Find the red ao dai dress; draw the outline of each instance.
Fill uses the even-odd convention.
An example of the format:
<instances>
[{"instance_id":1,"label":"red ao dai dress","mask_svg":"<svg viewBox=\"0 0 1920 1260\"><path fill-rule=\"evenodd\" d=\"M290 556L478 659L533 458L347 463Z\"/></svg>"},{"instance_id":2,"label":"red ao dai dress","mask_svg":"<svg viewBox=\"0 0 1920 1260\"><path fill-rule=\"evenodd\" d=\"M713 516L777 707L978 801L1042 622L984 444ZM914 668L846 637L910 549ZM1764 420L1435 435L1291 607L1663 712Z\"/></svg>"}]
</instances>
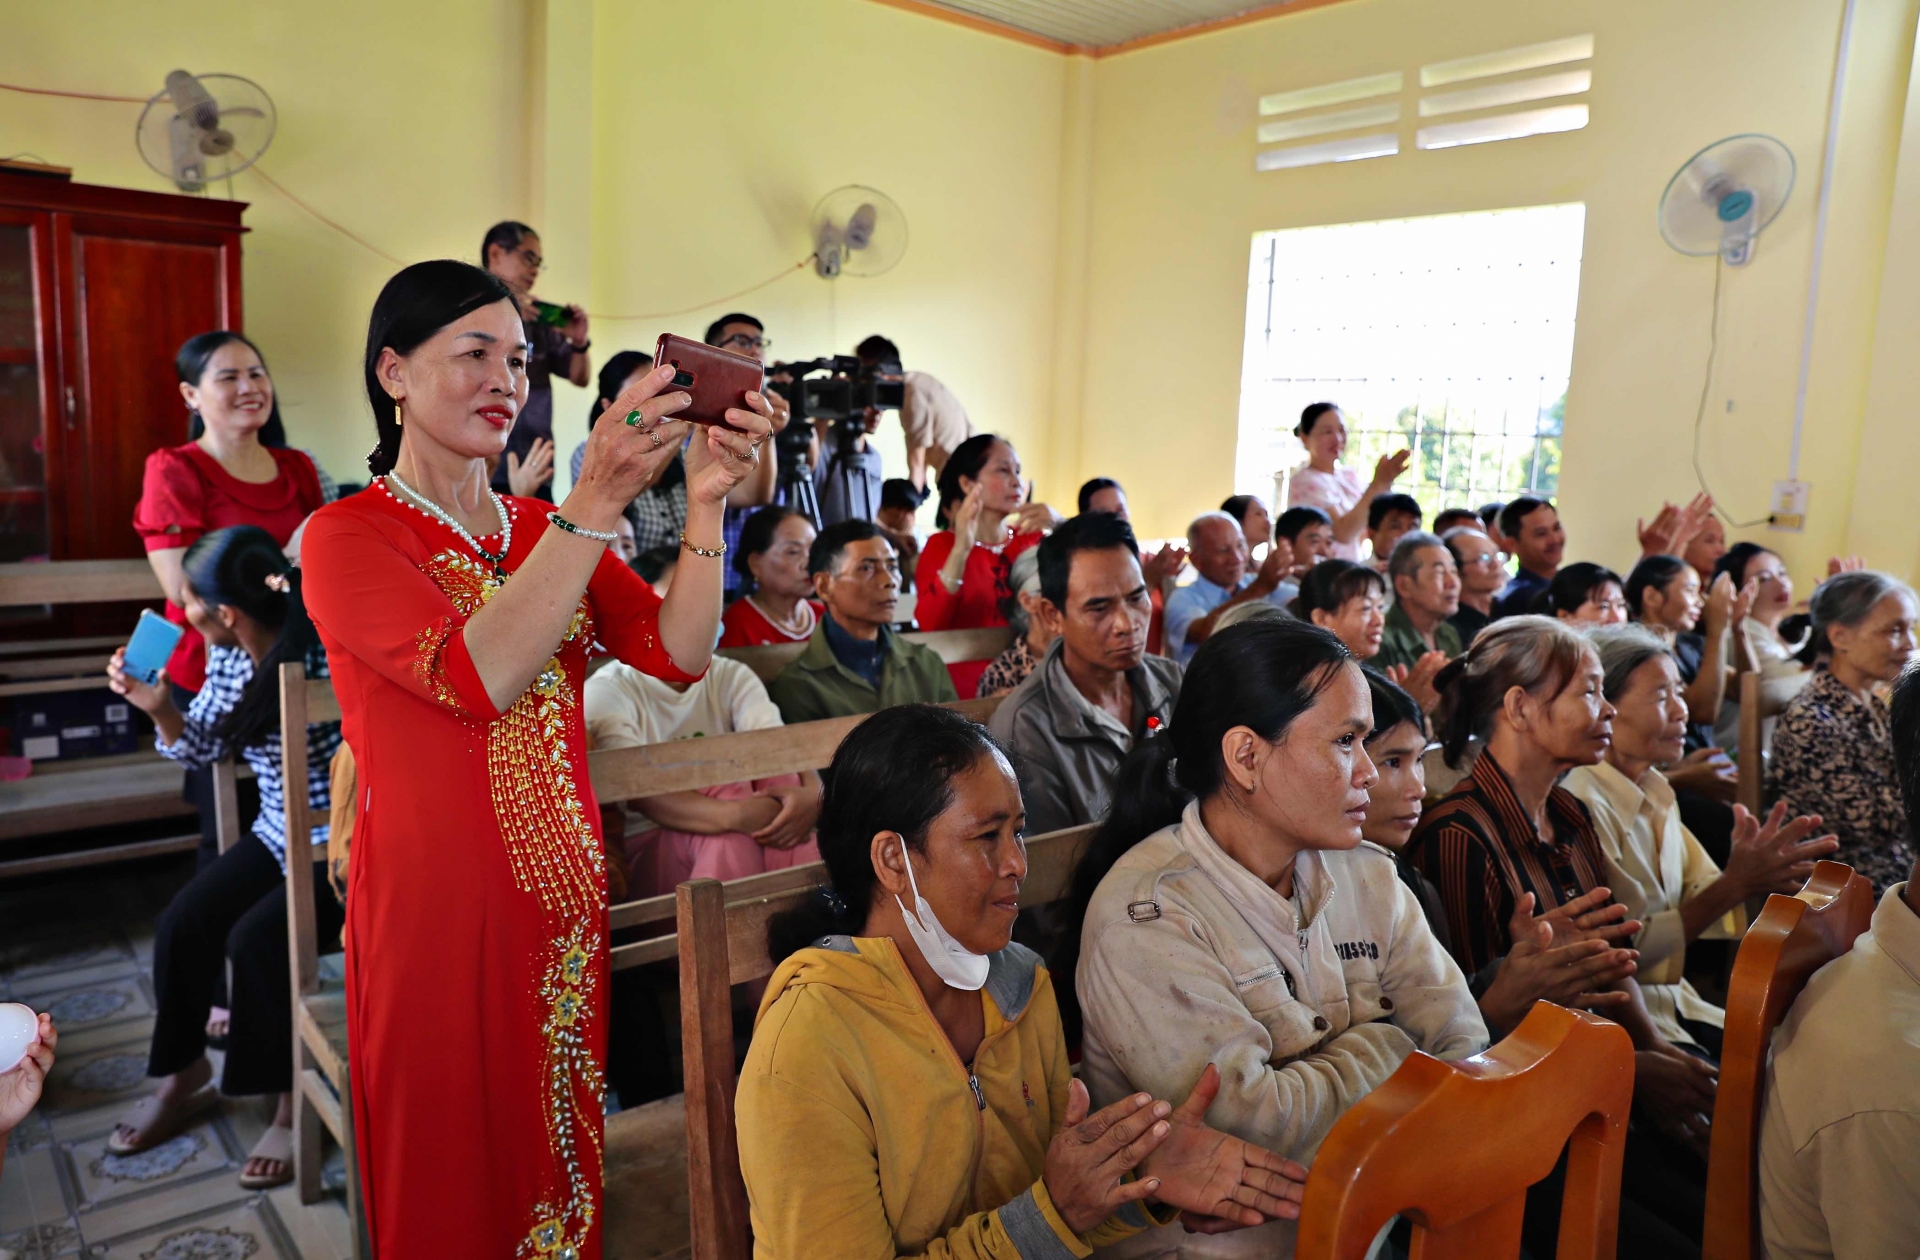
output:
<instances>
[{"instance_id":1,"label":"red ao dai dress","mask_svg":"<svg viewBox=\"0 0 1920 1260\"><path fill-rule=\"evenodd\" d=\"M607 898L599 812L588 781L582 689L589 649L596 639L637 669L677 682L695 679L674 667L657 635L661 599L609 551L597 567L563 640L528 690L502 712L491 703L464 644L464 625L512 575L548 527L545 503L507 498L512 544L498 571L451 529L381 482L314 515L302 544L307 604L328 652L346 739L356 755L360 811L350 864L346 948L350 1054L357 1147L374 1252L380 1257L455 1256L598 1260L608 979ZM497 554L498 534L477 540Z\"/></svg>"}]
</instances>

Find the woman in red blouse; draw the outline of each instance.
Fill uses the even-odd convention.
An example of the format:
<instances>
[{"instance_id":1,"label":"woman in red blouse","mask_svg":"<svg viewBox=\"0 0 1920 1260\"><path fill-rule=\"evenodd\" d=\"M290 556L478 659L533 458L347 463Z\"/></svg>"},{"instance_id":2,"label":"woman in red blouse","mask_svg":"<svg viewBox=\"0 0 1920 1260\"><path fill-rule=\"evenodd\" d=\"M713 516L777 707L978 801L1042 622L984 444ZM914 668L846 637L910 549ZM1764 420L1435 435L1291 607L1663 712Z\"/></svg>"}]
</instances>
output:
<instances>
[{"instance_id":1,"label":"woman in red blouse","mask_svg":"<svg viewBox=\"0 0 1920 1260\"><path fill-rule=\"evenodd\" d=\"M346 926L346 986L356 1140L373 1253L383 1256L599 1258L608 983L607 890L599 811L590 786L581 693L589 648L597 639L628 664L669 681L692 682L704 672L717 636L722 585L721 507L729 490L754 473L772 409L757 392L686 448L688 510L674 582L664 600L608 549L619 513L678 453L692 426L666 419L690 403L665 365L628 387L592 428L580 475L561 506L490 491L485 458L502 450L528 396L528 341L511 292L492 275L463 263L436 260L403 269L376 299L367 340L364 378L381 439L369 461L375 485L316 514L303 536L304 595L327 652L359 783Z\"/></svg>"},{"instance_id":2,"label":"woman in red blouse","mask_svg":"<svg viewBox=\"0 0 1920 1260\"><path fill-rule=\"evenodd\" d=\"M970 438L955 449L940 473L938 523L943 528L928 539L916 566L916 619L923 631L981 628L1008 624L1002 607L1013 595L1008 577L1012 561L1064 518L1045 504L1029 502L1017 454L1008 441L990 433ZM988 661L958 663L949 667L961 696L972 696Z\"/></svg>"},{"instance_id":3,"label":"woman in red blouse","mask_svg":"<svg viewBox=\"0 0 1920 1260\"><path fill-rule=\"evenodd\" d=\"M804 642L812 636L822 606L810 597L814 590L808 570L809 554L816 532L807 516L784 506L768 506L748 519L742 531L738 553L733 560L735 571L751 583L748 593L728 606L722 620L721 648L743 647Z\"/></svg>"},{"instance_id":4,"label":"woman in red blouse","mask_svg":"<svg viewBox=\"0 0 1920 1260\"><path fill-rule=\"evenodd\" d=\"M262 444L261 433L279 422L272 381L257 348L240 333L223 330L198 335L182 345L175 359L183 399L205 428L196 441L155 451L146 460L142 495L132 520L167 598L166 617L187 629L167 665L168 680L188 693L199 691L205 675L205 645L182 611L185 582L182 561L186 549L211 530L243 524L262 527L284 548L304 519L324 503L320 481L312 460L300 451Z\"/></svg>"}]
</instances>

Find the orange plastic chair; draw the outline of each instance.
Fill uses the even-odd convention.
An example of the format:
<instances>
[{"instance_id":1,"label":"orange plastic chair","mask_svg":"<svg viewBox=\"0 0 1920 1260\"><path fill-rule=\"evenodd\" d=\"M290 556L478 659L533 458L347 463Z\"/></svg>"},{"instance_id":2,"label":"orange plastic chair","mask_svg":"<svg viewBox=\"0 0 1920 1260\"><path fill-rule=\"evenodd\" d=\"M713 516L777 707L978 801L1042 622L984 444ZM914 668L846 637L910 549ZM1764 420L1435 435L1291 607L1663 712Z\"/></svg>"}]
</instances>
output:
<instances>
[{"instance_id":1,"label":"orange plastic chair","mask_svg":"<svg viewBox=\"0 0 1920 1260\"><path fill-rule=\"evenodd\" d=\"M1616 1024L1541 1001L1511 1035L1481 1055L1448 1064L1419 1052L1338 1121L1315 1158L1307 1183L1295 1252L1297 1260L1362 1260L1380 1230L1396 1213L1412 1220L1414 1260L1487 1260L1518 1255L1527 1189L1550 1174L1564 1147L1570 1147L1557 1254L1561 1260L1611 1260L1615 1253L1621 1170L1634 1075L1633 1047L1627 1033Z\"/></svg>"},{"instance_id":2,"label":"orange plastic chair","mask_svg":"<svg viewBox=\"0 0 1920 1260\"><path fill-rule=\"evenodd\" d=\"M1758 1219L1757 1155L1769 1048L1776 1028L1815 970L1851 950L1856 938L1869 927L1876 902L1870 882L1843 863L1820 861L1803 889L1795 897L1773 894L1741 942L1729 985L1720 1075L1712 1126L1703 1245L1703 1260L1760 1260L1763 1254Z\"/></svg>"}]
</instances>

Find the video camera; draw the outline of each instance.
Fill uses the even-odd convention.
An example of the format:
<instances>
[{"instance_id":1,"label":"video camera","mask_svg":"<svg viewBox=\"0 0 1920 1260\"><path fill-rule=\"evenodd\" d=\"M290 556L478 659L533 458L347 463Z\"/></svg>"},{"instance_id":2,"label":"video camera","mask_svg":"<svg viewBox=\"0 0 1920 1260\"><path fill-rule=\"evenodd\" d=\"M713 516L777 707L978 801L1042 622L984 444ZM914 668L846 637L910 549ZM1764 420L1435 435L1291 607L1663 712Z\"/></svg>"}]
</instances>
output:
<instances>
[{"instance_id":1,"label":"video camera","mask_svg":"<svg viewBox=\"0 0 1920 1260\"><path fill-rule=\"evenodd\" d=\"M827 356L808 361L774 364L768 368L768 387L789 400L793 421L827 420L836 422L863 421L866 409L898 410L904 402L904 384L899 364L865 363L853 356ZM793 379L784 383L770 379L783 373ZM815 378L813 373L829 373Z\"/></svg>"}]
</instances>

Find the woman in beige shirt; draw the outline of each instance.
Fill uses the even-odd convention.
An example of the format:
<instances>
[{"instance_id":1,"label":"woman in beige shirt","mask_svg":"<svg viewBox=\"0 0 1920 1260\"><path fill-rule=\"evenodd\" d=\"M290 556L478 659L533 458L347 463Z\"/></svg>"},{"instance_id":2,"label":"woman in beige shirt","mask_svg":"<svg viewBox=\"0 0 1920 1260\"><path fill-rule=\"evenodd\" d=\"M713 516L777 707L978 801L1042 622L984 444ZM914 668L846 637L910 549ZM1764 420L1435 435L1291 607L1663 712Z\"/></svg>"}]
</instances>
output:
<instances>
[{"instance_id":1,"label":"woman in beige shirt","mask_svg":"<svg viewBox=\"0 0 1920 1260\"><path fill-rule=\"evenodd\" d=\"M1787 819L1785 807L1778 807L1762 822L1737 805L1729 862L1723 872L1680 820L1673 791L1659 767L1681 759L1687 718L1685 690L1670 648L1646 628L1632 624L1595 627L1587 633L1601 657L1604 697L1616 708L1611 741L1600 764L1572 769L1562 784L1586 805L1607 863L1607 881L1616 899L1644 924L1634 944L1640 951L1638 983L1654 1025L1670 1042L1696 1044L1718 1058L1724 1012L1701 997L1683 977L1686 945L1700 938L1737 938L1746 926L1745 900L1765 893L1797 891L1811 873L1813 862L1838 846L1834 837L1806 838L1820 823L1818 816Z\"/></svg>"}]
</instances>

